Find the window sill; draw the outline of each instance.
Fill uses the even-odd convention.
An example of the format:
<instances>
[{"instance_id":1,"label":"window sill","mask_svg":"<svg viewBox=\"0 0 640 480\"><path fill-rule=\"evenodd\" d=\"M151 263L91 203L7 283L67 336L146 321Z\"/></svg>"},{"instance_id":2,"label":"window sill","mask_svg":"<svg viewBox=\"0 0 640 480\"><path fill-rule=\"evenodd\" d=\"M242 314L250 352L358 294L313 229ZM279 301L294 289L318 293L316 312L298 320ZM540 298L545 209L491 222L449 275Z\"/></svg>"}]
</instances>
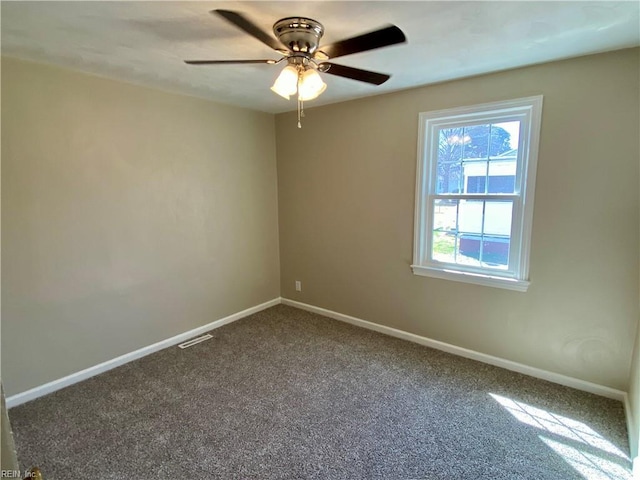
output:
<instances>
[{"instance_id":1,"label":"window sill","mask_svg":"<svg viewBox=\"0 0 640 480\"><path fill-rule=\"evenodd\" d=\"M529 281L494 276L434 268L417 265L411 265L412 270L415 275L425 276L430 277L479 285L512 290L522 292L526 292L530 284Z\"/></svg>"}]
</instances>

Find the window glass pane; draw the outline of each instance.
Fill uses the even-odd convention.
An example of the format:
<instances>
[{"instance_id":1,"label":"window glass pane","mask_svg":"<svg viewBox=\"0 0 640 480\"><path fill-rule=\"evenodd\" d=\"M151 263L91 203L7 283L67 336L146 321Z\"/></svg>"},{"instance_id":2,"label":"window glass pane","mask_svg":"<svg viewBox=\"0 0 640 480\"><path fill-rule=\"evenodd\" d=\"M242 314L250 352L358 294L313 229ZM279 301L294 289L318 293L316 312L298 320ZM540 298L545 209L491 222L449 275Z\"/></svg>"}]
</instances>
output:
<instances>
[{"instance_id":1,"label":"window glass pane","mask_svg":"<svg viewBox=\"0 0 640 480\"><path fill-rule=\"evenodd\" d=\"M433 216L434 221L433 226L433 237L432 258L437 261L451 263L455 263L455 250L457 226L457 216L458 200L438 199L434 201Z\"/></svg>"},{"instance_id":2,"label":"window glass pane","mask_svg":"<svg viewBox=\"0 0 640 480\"><path fill-rule=\"evenodd\" d=\"M479 193L484 194L486 186L486 176L465 176L465 182L466 188L464 193Z\"/></svg>"},{"instance_id":3,"label":"window glass pane","mask_svg":"<svg viewBox=\"0 0 640 480\"><path fill-rule=\"evenodd\" d=\"M486 188L487 166L487 161L484 159L467 159L463 161L463 184L465 188L464 193L479 193L484 194Z\"/></svg>"},{"instance_id":4,"label":"window glass pane","mask_svg":"<svg viewBox=\"0 0 640 480\"><path fill-rule=\"evenodd\" d=\"M436 191L439 194L454 193L460 193L462 186L462 173L461 162L466 145L470 139L465 133L465 128L448 128L439 130L439 136L437 166L437 182Z\"/></svg>"},{"instance_id":5,"label":"window glass pane","mask_svg":"<svg viewBox=\"0 0 640 480\"><path fill-rule=\"evenodd\" d=\"M458 200L438 199L434 201L433 219L434 217L433 227L434 231L450 231L455 232L457 229L457 214Z\"/></svg>"},{"instance_id":6,"label":"window glass pane","mask_svg":"<svg viewBox=\"0 0 640 480\"><path fill-rule=\"evenodd\" d=\"M510 238L512 218L513 201L487 201L485 204L484 227L484 232L482 250L482 261L484 267L506 269L508 265L510 244Z\"/></svg>"},{"instance_id":7,"label":"window glass pane","mask_svg":"<svg viewBox=\"0 0 640 480\"><path fill-rule=\"evenodd\" d=\"M476 125L465 127L465 146L463 158L466 159L487 159L490 151L490 136L491 124L484 124L482 125Z\"/></svg>"},{"instance_id":8,"label":"window glass pane","mask_svg":"<svg viewBox=\"0 0 640 480\"><path fill-rule=\"evenodd\" d=\"M514 193L515 181L515 175L492 175L490 172L489 178L488 193ZM491 166L490 171L491 173Z\"/></svg>"},{"instance_id":9,"label":"window glass pane","mask_svg":"<svg viewBox=\"0 0 640 480\"><path fill-rule=\"evenodd\" d=\"M475 233L482 234L483 216L483 201L475 200L460 200L458 216L458 231L466 233Z\"/></svg>"},{"instance_id":10,"label":"window glass pane","mask_svg":"<svg viewBox=\"0 0 640 480\"><path fill-rule=\"evenodd\" d=\"M455 263L456 235L455 233L443 232L434 230L433 235L433 241L432 258L437 261L449 263Z\"/></svg>"},{"instance_id":11,"label":"window glass pane","mask_svg":"<svg viewBox=\"0 0 640 480\"><path fill-rule=\"evenodd\" d=\"M488 148L489 152L489 156L493 157L498 156L510 151L512 149L511 138L511 134L508 129L509 127L518 128L519 122L507 122L509 123L493 124L489 126L490 135ZM516 143L516 147L517 149L517 141Z\"/></svg>"},{"instance_id":12,"label":"window glass pane","mask_svg":"<svg viewBox=\"0 0 640 480\"><path fill-rule=\"evenodd\" d=\"M508 265L510 242L510 238L488 235L483 236L482 251L482 267L492 268L506 269Z\"/></svg>"},{"instance_id":13,"label":"window glass pane","mask_svg":"<svg viewBox=\"0 0 640 480\"><path fill-rule=\"evenodd\" d=\"M487 201L485 204L484 233L489 234L509 236L511 232L512 208L512 201Z\"/></svg>"},{"instance_id":14,"label":"window glass pane","mask_svg":"<svg viewBox=\"0 0 640 480\"><path fill-rule=\"evenodd\" d=\"M497 155L508 154L509 150L518 149L519 141L520 121L512 121L510 122L496 123L492 125L495 130L496 128L496 135L502 138L501 148L498 149L498 153L493 155ZM503 134L500 130L504 131L508 134L508 138ZM501 143L499 141L495 143Z\"/></svg>"},{"instance_id":15,"label":"window glass pane","mask_svg":"<svg viewBox=\"0 0 640 480\"><path fill-rule=\"evenodd\" d=\"M476 234L461 233L458 237L456 256L456 263L465 265L480 266L480 256L482 241L482 235Z\"/></svg>"}]
</instances>

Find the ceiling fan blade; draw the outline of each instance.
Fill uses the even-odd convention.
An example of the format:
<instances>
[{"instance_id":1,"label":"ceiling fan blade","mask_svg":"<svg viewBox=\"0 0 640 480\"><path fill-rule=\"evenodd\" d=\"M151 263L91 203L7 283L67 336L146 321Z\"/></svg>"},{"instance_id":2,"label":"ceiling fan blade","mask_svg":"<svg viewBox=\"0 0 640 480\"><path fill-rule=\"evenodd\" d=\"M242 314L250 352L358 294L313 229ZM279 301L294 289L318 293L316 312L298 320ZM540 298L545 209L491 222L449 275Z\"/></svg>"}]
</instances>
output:
<instances>
[{"instance_id":1,"label":"ceiling fan blade","mask_svg":"<svg viewBox=\"0 0 640 480\"><path fill-rule=\"evenodd\" d=\"M318 65L320 71L330 74L376 85L380 85L385 82L390 78L390 75L364 70L326 62L325 62Z\"/></svg>"},{"instance_id":2,"label":"ceiling fan blade","mask_svg":"<svg viewBox=\"0 0 640 480\"><path fill-rule=\"evenodd\" d=\"M275 64L279 62L275 60L185 60L184 63L192 65L204 65L227 64Z\"/></svg>"},{"instance_id":3,"label":"ceiling fan blade","mask_svg":"<svg viewBox=\"0 0 640 480\"><path fill-rule=\"evenodd\" d=\"M220 9L210 11L212 13L220 16L271 48L278 51L282 50L286 52L286 50L280 42L257 26L239 13L232 11Z\"/></svg>"},{"instance_id":4,"label":"ceiling fan blade","mask_svg":"<svg viewBox=\"0 0 640 480\"><path fill-rule=\"evenodd\" d=\"M326 55L329 59L384 47L406 42L406 38L403 32L397 26L391 25L390 26L365 34L320 47L314 56L315 57L322 60L322 54Z\"/></svg>"}]
</instances>

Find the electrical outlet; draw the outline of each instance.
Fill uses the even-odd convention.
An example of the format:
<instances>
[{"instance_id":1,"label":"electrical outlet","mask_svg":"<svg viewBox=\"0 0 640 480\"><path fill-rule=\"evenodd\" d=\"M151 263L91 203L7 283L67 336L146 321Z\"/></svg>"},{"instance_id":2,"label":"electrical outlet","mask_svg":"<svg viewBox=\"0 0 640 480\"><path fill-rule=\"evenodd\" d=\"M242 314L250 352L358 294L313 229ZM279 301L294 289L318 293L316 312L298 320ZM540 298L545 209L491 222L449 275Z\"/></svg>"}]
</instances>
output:
<instances>
[{"instance_id":1,"label":"electrical outlet","mask_svg":"<svg viewBox=\"0 0 640 480\"><path fill-rule=\"evenodd\" d=\"M302 289L301 285L301 281L295 281L295 287L296 291L301 291Z\"/></svg>"}]
</instances>

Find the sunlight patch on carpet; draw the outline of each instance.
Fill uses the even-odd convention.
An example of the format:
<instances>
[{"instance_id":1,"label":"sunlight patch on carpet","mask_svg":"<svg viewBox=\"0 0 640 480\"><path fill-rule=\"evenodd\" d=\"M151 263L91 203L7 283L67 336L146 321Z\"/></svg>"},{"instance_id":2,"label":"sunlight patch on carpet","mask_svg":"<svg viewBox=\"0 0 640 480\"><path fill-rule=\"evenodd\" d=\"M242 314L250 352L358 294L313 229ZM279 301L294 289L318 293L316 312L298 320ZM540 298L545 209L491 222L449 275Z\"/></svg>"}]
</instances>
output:
<instances>
[{"instance_id":1,"label":"sunlight patch on carpet","mask_svg":"<svg viewBox=\"0 0 640 480\"><path fill-rule=\"evenodd\" d=\"M578 472L588 480L632 480L630 457L613 444L584 423L520 402L495 394L488 394L518 420L525 424L546 431L545 435L538 435L539 439L559 455Z\"/></svg>"}]
</instances>

